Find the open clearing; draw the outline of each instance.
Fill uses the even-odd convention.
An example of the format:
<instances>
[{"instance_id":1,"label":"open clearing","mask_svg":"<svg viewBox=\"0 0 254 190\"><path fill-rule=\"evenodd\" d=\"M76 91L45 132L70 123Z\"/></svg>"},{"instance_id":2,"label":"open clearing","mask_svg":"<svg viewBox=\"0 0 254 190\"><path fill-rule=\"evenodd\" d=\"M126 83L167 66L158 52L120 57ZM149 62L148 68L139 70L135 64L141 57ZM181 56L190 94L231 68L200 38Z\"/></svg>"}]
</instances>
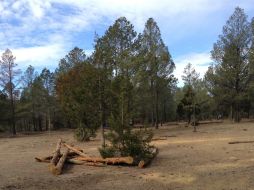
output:
<instances>
[{"instance_id":1,"label":"open clearing","mask_svg":"<svg viewBox=\"0 0 254 190\"><path fill-rule=\"evenodd\" d=\"M90 155L99 155L97 149L100 145L100 136L88 143L78 143L74 140L72 131L57 131L49 133L47 132L39 134L19 136L15 138L0 138L0 189L92 189L122 189L135 190L141 189L150 190L154 189L191 190L254 190L254 143L238 144L229 145L229 141L254 140L254 123L247 123L233 124L223 123L221 124L212 124L199 126L197 134L192 132L192 128L188 128L176 126L163 126L159 130L155 130L155 138L161 139L152 142L159 148L159 153L150 166L144 169L140 169L136 167L113 166L97 167L82 165L69 165L64 169L64 173L59 176L53 176L48 169L47 164L35 162L34 157L39 156L45 156L51 154L55 148L57 140L60 137L64 140L74 144L81 148Z\"/></svg>"}]
</instances>

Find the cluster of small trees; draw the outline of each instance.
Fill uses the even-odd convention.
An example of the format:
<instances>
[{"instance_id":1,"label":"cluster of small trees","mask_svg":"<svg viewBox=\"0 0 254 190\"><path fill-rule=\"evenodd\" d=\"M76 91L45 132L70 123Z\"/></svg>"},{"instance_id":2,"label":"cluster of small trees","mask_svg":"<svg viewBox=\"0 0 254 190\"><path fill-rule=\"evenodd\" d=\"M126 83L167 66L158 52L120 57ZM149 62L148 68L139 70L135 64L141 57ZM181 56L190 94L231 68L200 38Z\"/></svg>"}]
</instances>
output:
<instances>
[{"instance_id":1,"label":"cluster of small trees","mask_svg":"<svg viewBox=\"0 0 254 190\"><path fill-rule=\"evenodd\" d=\"M161 38L160 31L156 23L153 19L149 19L146 24L143 34L137 35L132 24L126 18L122 17L115 21L113 25L108 28L104 35L100 37L96 36L93 54L89 58L79 49L74 49L65 59L61 60L59 68L67 68L59 74L56 81L56 91L61 105L70 118L70 122L86 131L81 132L85 134L89 133L94 134L89 129L93 130L101 126L103 130L106 126L116 126L116 133L124 133L134 123L138 122L144 125L150 123L154 126L159 127L159 122L169 120L169 114L165 106L169 106L169 101L167 97L172 97L172 88L175 84L176 80L172 74L174 66L170 53ZM75 57L75 59L70 59L70 57Z\"/></svg>"},{"instance_id":2,"label":"cluster of small trees","mask_svg":"<svg viewBox=\"0 0 254 190\"><path fill-rule=\"evenodd\" d=\"M223 31L218 40L214 45L211 55L214 62L208 69L203 79L199 79L198 73L192 68L191 64L188 64L185 69L183 79L185 83L184 87L177 94L180 98L178 97L177 113L180 118L187 118L190 123L191 117L196 116L200 119L228 117L236 122L240 121L242 117L250 117L253 113L253 69L254 61L253 57L254 53L254 19L249 22L243 9L237 7L232 15L223 27ZM198 118L194 118L195 121Z\"/></svg>"},{"instance_id":3,"label":"cluster of small trees","mask_svg":"<svg viewBox=\"0 0 254 190\"><path fill-rule=\"evenodd\" d=\"M87 56L83 50L77 47L70 51L66 57L60 60L59 65L54 73L45 68L39 75L30 65L22 76L15 62L15 58L8 49L4 52L1 59L0 82L1 87L0 96L0 121L1 129L5 126L11 126L12 133L16 134L16 129L26 131L49 130L53 128L64 127L78 128L76 133L80 140L85 140L94 135L96 130L101 126L103 138L105 127L111 127L114 132L109 138L114 137L115 144L124 144L124 134L129 134L132 124L152 125L158 128L161 123L176 120L185 120L195 125L197 119L210 119L219 116L229 116L237 122L244 116L250 116L253 106L254 80L253 76L254 68L254 18L250 23L242 8L237 7L223 28L223 32L218 41L214 45L211 55L216 64L210 66L202 80L191 64L186 65L183 76L184 86L180 88L176 87L177 80L173 74L175 65L167 47L162 40L159 28L151 17L146 23L142 34L137 34L132 24L124 17L118 19L108 28L103 36L95 35L94 50L91 56Z\"/></svg>"},{"instance_id":4,"label":"cluster of small trees","mask_svg":"<svg viewBox=\"0 0 254 190\"><path fill-rule=\"evenodd\" d=\"M52 109L55 109L56 107L54 92L54 73L52 73L46 68L42 70L41 74L36 73L32 66L29 66L22 76L21 69L17 69L17 65L15 62L15 58L12 53L8 48L2 55L0 75L0 84L2 88L0 92L1 96L0 102L1 106L0 112L1 112L0 122L2 129L6 126L11 126L11 132L16 135L16 129L18 125L18 130L29 131L42 131L45 125L46 130L50 129L51 123Z\"/></svg>"}]
</instances>

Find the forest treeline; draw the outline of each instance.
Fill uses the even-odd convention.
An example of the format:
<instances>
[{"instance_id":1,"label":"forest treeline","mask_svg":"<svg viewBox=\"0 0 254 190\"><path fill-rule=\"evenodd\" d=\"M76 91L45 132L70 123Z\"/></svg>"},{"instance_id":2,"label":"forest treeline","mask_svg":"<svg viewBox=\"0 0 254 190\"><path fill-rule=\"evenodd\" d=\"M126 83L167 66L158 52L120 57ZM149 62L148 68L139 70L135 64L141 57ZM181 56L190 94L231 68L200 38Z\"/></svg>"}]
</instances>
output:
<instances>
[{"instance_id":1,"label":"forest treeline","mask_svg":"<svg viewBox=\"0 0 254 190\"><path fill-rule=\"evenodd\" d=\"M147 20L143 32L139 34L134 30L134 26L124 17L119 18L106 31L102 36L95 35L93 53L89 56L81 49L76 47L60 60L54 73L45 67L39 74L32 65L22 72L15 62L15 57L8 48L2 55L0 65L0 130L8 130L14 134L18 131L39 131L56 129L65 127L78 129L76 133L82 133L81 137L92 136L99 127L105 128L112 127L121 134L124 129L137 124L157 127L166 122L184 120L194 124L199 120L223 118L229 118L237 122L244 118L253 116L254 100L254 18L249 21L243 9L237 7L223 28L222 33L214 44L211 54L214 63L210 65L203 79L191 64L187 64L184 70L182 78L184 82L184 87L177 87L177 78L173 75L175 64L168 49L161 36L160 30L156 22L151 18Z\"/></svg>"}]
</instances>

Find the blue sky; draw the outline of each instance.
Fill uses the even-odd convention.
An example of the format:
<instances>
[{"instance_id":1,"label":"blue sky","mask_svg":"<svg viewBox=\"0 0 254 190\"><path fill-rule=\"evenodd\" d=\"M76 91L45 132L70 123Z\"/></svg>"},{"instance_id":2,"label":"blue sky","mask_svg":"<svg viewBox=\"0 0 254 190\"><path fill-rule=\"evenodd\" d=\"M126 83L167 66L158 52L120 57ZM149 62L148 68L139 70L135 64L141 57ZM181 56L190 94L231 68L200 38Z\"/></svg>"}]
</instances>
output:
<instances>
[{"instance_id":1,"label":"blue sky","mask_svg":"<svg viewBox=\"0 0 254 190\"><path fill-rule=\"evenodd\" d=\"M100 36L119 16L124 16L133 23L137 32L142 32L145 22L149 17L153 17L157 22L161 30L162 36L165 43L169 48L171 54L176 65L175 75L180 79L185 65L191 62L202 77L211 61L209 56L214 42L218 39L218 35L222 33L222 27L233 12L236 6L243 8L248 16L249 20L254 16L254 0L147 0L76 0L0 0L0 52L2 52L7 48L11 49L13 53L16 57L16 61L23 70L29 65L32 65L39 70L45 67L49 68L53 70L57 67L59 60L67 54L73 47L77 46L85 50L87 54L91 53L93 49L93 43L94 33L97 32Z\"/></svg>"}]
</instances>

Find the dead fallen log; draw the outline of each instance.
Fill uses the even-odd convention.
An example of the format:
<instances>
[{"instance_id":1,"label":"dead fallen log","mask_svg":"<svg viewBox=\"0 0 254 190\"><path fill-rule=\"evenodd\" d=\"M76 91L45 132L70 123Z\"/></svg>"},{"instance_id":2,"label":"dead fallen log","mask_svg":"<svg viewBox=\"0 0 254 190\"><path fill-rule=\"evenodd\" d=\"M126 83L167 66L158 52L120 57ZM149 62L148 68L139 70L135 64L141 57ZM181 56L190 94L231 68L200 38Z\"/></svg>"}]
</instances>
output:
<instances>
[{"instance_id":1,"label":"dead fallen log","mask_svg":"<svg viewBox=\"0 0 254 190\"><path fill-rule=\"evenodd\" d=\"M105 167L105 164L103 163L98 163L88 162L80 160L78 160L74 158L70 159L68 159L65 161L71 164L80 165L94 166L97 167Z\"/></svg>"},{"instance_id":2,"label":"dead fallen log","mask_svg":"<svg viewBox=\"0 0 254 190\"><path fill-rule=\"evenodd\" d=\"M71 164L81 165L85 164L85 161L81 161L74 158L69 158L65 161Z\"/></svg>"},{"instance_id":3,"label":"dead fallen log","mask_svg":"<svg viewBox=\"0 0 254 190\"><path fill-rule=\"evenodd\" d=\"M163 135L165 136L160 136L156 138L153 138L152 141L166 140L168 139L166 138L177 137L176 135Z\"/></svg>"},{"instance_id":4,"label":"dead fallen log","mask_svg":"<svg viewBox=\"0 0 254 190\"><path fill-rule=\"evenodd\" d=\"M60 155L60 151L61 147L62 139L59 139L58 143L57 144L55 152L54 151L53 156L50 162L52 166L55 166L57 163L59 159Z\"/></svg>"},{"instance_id":5,"label":"dead fallen log","mask_svg":"<svg viewBox=\"0 0 254 190\"><path fill-rule=\"evenodd\" d=\"M87 157L87 155L81 151L79 149L69 145L65 143L62 144L67 148L71 150L77 154L83 157Z\"/></svg>"},{"instance_id":6,"label":"dead fallen log","mask_svg":"<svg viewBox=\"0 0 254 190\"><path fill-rule=\"evenodd\" d=\"M128 157L112 158L107 158L105 159L97 157L82 157L78 156L80 157L68 158L67 156L66 162L73 164L82 165L82 164L89 165L96 165L96 166L100 163L104 165L105 164L113 164L111 165L118 164L125 164L132 165L133 163L133 159L132 157ZM42 157L44 158L35 157L35 160L38 162L50 163L51 157L53 156L48 156L50 157ZM92 163L98 163L97 165ZM90 162L91 163L86 163L86 162Z\"/></svg>"},{"instance_id":7,"label":"dead fallen log","mask_svg":"<svg viewBox=\"0 0 254 190\"><path fill-rule=\"evenodd\" d=\"M106 164L113 164L111 165L118 164L125 164L132 165L133 163L133 159L132 157L128 157L110 158L105 158L105 159L98 157L87 157L89 156L84 157L78 156L79 157L74 157L70 158L68 155L66 162L79 165L83 164L87 162L99 163ZM40 157L35 157L35 160L38 162L50 163L50 161L52 158L52 156L47 156L49 157L45 157L39 158ZM93 165L91 164L85 164L88 165Z\"/></svg>"},{"instance_id":8,"label":"dead fallen log","mask_svg":"<svg viewBox=\"0 0 254 190\"><path fill-rule=\"evenodd\" d=\"M105 158L106 159L99 157L93 157L85 156L87 157L79 156L81 157L76 157L77 160L86 161L86 162L101 163L112 165L121 164L126 164L131 165L135 162L134 161L133 157L121 157Z\"/></svg>"},{"instance_id":9,"label":"dead fallen log","mask_svg":"<svg viewBox=\"0 0 254 190\"><path fill-rule=\"evenodd\" d=\"M174 137L178 137L175 135L165 135L163 136L159 136L162 137L169 138Z\"/></svg>"},{"instance_id":10,"label":"dead fallen log","mask_svg":"<svg viewBox=\"0 0 254 190\"><path fill-rule=\"evenodd\" d=\"M81 165L85 163L85 161L81 161L77 160L74 158L67 158L66 161L67 162L71 164L74 164ZM37 162L50 163L50 160L52 159L47 159L51 157L42 157L44 158L35 157L35 159Z\"/></svg>"},{"instance_id":11,"label":"dead fallen log","mask_svg":"<svg viewBox=\"0 0 254 190\"><path fill-rule=\"evenodd\" d=\"M47 156L45 157L40 157L42 158L38 157L35 157L35 159L37 162L41 162L50 163L53 157L54 156ZM78 154L72 151L71 150L68 154L68 159L71 159L76 157L79 156ZM61 154L60 154L58 159L61 159L59 158L63 155ZM84 150L80 150L81 152Z\"/></svg>"},{"instance_id":12,"label":"dead fallen log","mask_svg":"<svg viewBox=\"0 0 254 190\"><path fill-rule=\"evenodd\" d=\"M70 150L68 154L68 157L76 156L79 155L75 152ZM83 153L83 150L80 148L78 148L76 147L77 150ZM61 155L62 157L62 154Z\"/></svg>"},{"instance_id":13,"label":"dead fallen log","mask_svg":"<svg viewBox=\"0 0 254 190\"><path fill-rule=\"evenodd\" d=\"M223 123L223 120L212 120L210 121L200 121L197 123L202 125L203 124L210 124Z\"/></svg>"},{"instance_id":14,"label":"dead fallen log","mask_svg":"<svg viewBox=\"0 0 254 190\"><path fill-rule=\"evenodd\" d=\"M105 167L106 165L102 163L95 163L89 162L84 164L88 166L101 167Z\"/></svg>"},{"instance_id":15,"label":"dead fallen log","mask_svg":"<svg viewBox=\"0 0 254 190\"><path fill-rule=\"evenodd\" d=\"M158 148L154 148L151 153L151 157L150 158L146 158L139 161L138 166L139 168L143 168L148 165L150 164L150 163L158 153L158 151L159 153Z\"/></svg>"},{"instance_id":16,"label":"dead fallen log","mask_svg":"<svg viewBox=\"0 0 254 190\"><path fill-rule=\"evenodd\" d=\"M45 157L39 158L40 157L35 157L35 160L38 162L50 163L52 158L52 156L47 156L49 157Z\"/></svg>"},{"instance_id":17,"label":"dead fallen log","mask_svg":"<svg viewBox=\"0 0 254 190\"><path fill-rule=\"evenodd\" d=\"M228 142L228 144L234 144L247 143L254 143L254 141L231 141L233 142Z\"/></svg>"},{"instance_id":18,"label":"dead fallen log","mask_svg":"<svg viewBox=\"0 0 254 190\"><path fill-rule=\"evenodd\" d=\"M103 163L97 163L89 162L78 160L74 158L72 159L67 159L66 161L69 163L79 165L96 166L94 167L105 167L105 164Z\"/></svg>"},{"instance_id":19,"label":"dead fallen log","mask_svg":"<svg viewBox=\"0 0 254 190\"><path fill-rule=\"evenodd\" d=\"M150 141L158 141L163 140L167 140L167 138L154 138Z\"/></svg>"},{"instance_id":20,"label":"dead fallen log","mask_svg":"<svg viewBox=\"0 0 254 190\"><path fill-rule=\"evenodd\" d=\"M67 158L69 151L69 149L66 149L62 156L58 162L56 166L50 167L51 172L55 175L60 175L62 173L62 169Z\"/></svg>"},{"instance_id":21,"label":"dead fallen log","mask_svg":"<svg viewBox=\"0 0 254 190\"><path fill-rule=\"evenodd\" d=\"M73 164L82 165L82 164L90 166L101 167L108 165L117 165L121 164L128 165L133 165L131 166L137 165L141 168L142 168L149 164L153 158L157 155L159 149L155 148L154 148L150 157L145 159L139 160L141 159L135 159L135 161L133 157L113 157L109 158L95 157L89 156L86 154L80 149L76 147L71 146L67 144L60 139L57 143L56 149L52 156L41 157L35 157L36 162L42 162L49 163L49 168L51 172L55 175L60 175L64 166L65 163L69 163ZM60 151L62 145L66 147L66 149L62 155Z\"/></svg>"}]
</instances>

